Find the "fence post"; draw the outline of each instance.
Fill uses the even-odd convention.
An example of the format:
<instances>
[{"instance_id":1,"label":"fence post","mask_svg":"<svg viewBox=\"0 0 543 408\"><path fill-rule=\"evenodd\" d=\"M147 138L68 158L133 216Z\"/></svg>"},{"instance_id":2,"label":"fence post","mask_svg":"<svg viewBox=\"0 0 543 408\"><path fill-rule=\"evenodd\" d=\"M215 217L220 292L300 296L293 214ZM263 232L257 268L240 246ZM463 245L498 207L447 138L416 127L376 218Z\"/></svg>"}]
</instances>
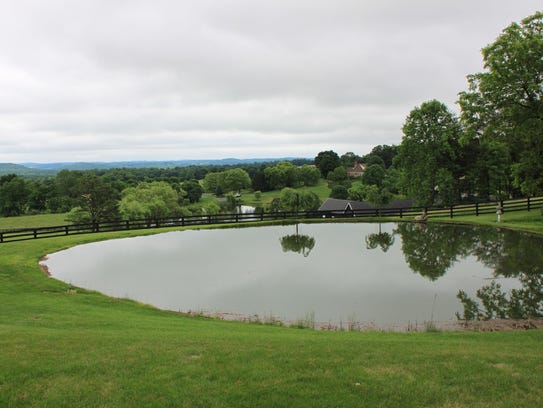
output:
<instances>
[{"instance_id":1,"label":"fence post","mask_svg":"<svg viewBox=\"0 0 543 408\"><path fill-rule=\"evenodd\" d=\"M37 239L37 229L34 229L33 231L33 235L34 239Z\"/></svg>"},{"instance_id":2,"label":"fence post","mask_svg":"<svg viewBox=\"0 0 543 408\"><path fill-rule=\"evenodd\" d=\"M130 228L129 220L126 220L125 223L126 229L129 230Z\"/></svg>"},{"instance_id":3,"label":"fence post","mask_svg":"<svg viewBox=\"0 0 543 408\"><path fill-rule=\"evenodd\" d=\"M4 234L0 232L0 243L3 243L4 241Z\"/></svg>"},{"instance_id":4,"label":"fence post","mask_svg":"<svg viewBox=\"0 0 543 408\"><path fill-rule=\"evenodd\" d=\"M479 204L480 203L476 202L475 207L475 215L478 216L479 216Z\"/></svg>"},{"instance_id":5,"label":"fence post","mask_svg":"<svg viewBox=\"0 0 543 408\"><path fill-rule=\"evenodd\" d=\"M450 209L450 217L452 220L453 216L453 207L451 204Z\"/></svg>"},{"instance_id":6,"label":"fence post","mask_svg":"<svg viewBox=\"0 0 543 408\"><path fill-rule=\"evenodd\" d=\"M400 218L403 218L403 210L401 207L400 210L399 214Z\"/></svg>"},{"instance_id":7,"label":"fence post","mask_svg":"<svg viewBox=\"0 0 543 408\"><path fill-rule=\"evenodd\" d=\"M530 211L531 207L530 197L527 197L527 211Z\"/></svg>"}]
</instances>

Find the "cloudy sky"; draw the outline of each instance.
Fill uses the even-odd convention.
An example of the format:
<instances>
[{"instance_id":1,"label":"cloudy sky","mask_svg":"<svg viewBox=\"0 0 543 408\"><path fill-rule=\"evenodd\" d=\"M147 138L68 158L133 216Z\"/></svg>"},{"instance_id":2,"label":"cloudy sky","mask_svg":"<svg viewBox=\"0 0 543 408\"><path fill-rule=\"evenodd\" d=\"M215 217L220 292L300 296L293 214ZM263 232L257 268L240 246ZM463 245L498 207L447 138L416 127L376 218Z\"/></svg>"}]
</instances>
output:
<instances>
[{"instance_id":1,"label":"cloudy sky","mask_svg":"<svg viewBox=\"0 0 543 408\"><path fill-rule=\"evenodd\" d=\"M465 75L483 70L480 49L497 38L502 29L542 8L540 0L135 0L0 0L0 162L28 162L200 159L215 158L314 157L319 151L332 149L340 154L350 151L363 155L377 144L400 144L402 124L412 108L431 98L446 102L454 111L458 92L466 88Z\"/></svg>"}]
</instances>

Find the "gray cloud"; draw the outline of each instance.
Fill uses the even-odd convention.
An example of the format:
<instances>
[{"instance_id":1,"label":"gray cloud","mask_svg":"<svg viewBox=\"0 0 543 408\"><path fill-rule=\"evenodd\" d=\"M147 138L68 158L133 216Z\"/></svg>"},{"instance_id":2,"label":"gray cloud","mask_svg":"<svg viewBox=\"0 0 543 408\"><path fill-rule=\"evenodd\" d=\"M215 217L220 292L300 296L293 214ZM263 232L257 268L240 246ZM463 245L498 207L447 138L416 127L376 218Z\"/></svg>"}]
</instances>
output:
<instances>
[{"instance_id":1,"label":"gray cloud","mask_svg":"<svg viewBox=\"0 0 543 408\"><path fill-rule=\"evenodd\" d=\"M209 158L234 157L264 157L288 155L312 157L321 150L354 151L362 155L378 144L400 143L402 122L414 106L434 97L454 107L457 93L465 88L465 75L482 70L480 49L494 39L509 24L535 12L540 4L532 0L426 1L385 0L376 2L354 0L304 1L194 0L176 1L34 0L4 0L0 27L0 162Z\"/></svg>"}]
</instances>

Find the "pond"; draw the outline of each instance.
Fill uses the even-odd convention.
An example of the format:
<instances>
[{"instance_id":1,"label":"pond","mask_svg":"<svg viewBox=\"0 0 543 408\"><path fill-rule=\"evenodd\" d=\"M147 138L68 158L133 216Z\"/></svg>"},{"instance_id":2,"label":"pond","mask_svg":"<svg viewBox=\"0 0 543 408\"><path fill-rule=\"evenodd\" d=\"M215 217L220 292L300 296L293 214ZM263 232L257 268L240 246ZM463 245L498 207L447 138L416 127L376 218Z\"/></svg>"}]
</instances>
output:
<instances>
[{"instance_id":1,"label":"pond","mask_svg":"<svg viewBox=\"0 0 543 408\"><path fill-rule=\"evenodd\" d=\"M178 231L142 237L113 240L82 245L49 255L45 263L52 276L75 286L99 291L110 296L134 299L164 309L234 318L314 323L335 328L354 324L358 328L370 327L392 329L434 322L455 322L457 314L474 313L473 307L465 309L458 297L460 290L468 307L471 301L478 302L479 313L493 317L522 317L522 313L540 314L542 301L543 241L541 237L493 228L416 224L323 223L232 229Z\"/></svg>"}]
</instances>

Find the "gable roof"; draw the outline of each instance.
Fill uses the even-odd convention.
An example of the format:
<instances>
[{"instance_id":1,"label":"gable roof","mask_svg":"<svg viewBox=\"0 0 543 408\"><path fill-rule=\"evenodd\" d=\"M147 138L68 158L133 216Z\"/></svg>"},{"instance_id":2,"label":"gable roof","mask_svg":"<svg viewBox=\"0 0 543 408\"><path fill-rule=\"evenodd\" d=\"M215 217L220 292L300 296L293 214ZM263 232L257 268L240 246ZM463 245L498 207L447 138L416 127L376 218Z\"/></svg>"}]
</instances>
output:
<instances>
[{"instance_id":1,"label":"gable roof","mask_svg":"<svg viewBox=\"0 0 543 408\"><path fill-rule=\"evenodd\" d=\"M319 207L319 211L331 211L340 212L361 210L373 208L367 203L353 200L348 200L329 198Z\"/></svg>"},{"instance_id":2,"label":"gable roof","mask_svg":"<svg viewBox=\"0 0 543 408\"><path fill-rule=\"evenodd\" d=\"M329 198L319 207L319 211L324 211L339 212L344 213L347 211L352 211L373 209L378 208L373 206L366 202L357 201L353 200L348 200ZM414 204L414 200L410 199L405 199L401 200L396 200L387 205L381 208L400 209L408 209L412 208Z\"/></svg>"}]
</instances>

